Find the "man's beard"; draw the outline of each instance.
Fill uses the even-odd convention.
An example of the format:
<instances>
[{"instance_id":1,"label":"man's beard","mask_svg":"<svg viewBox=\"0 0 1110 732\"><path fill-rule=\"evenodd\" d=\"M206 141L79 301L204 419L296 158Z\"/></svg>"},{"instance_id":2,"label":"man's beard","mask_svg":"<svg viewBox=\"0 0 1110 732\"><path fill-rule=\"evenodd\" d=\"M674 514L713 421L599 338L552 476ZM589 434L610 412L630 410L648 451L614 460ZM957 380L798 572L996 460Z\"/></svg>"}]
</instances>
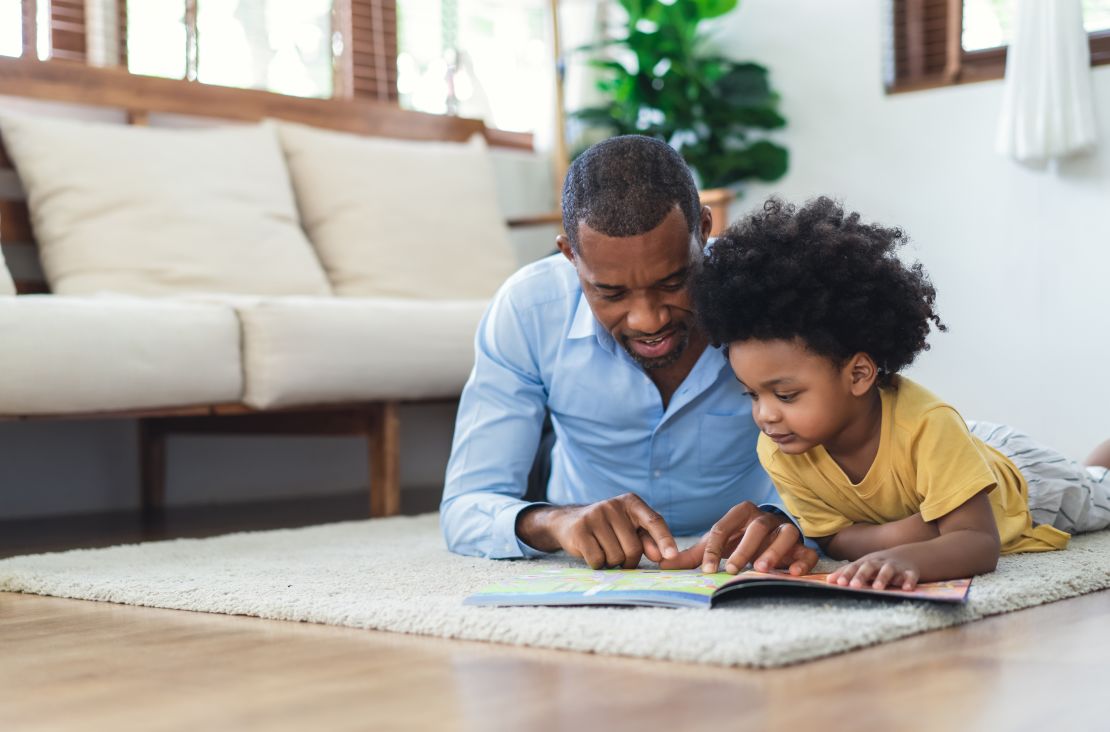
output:
<instances>
[{"instance_id":1,"label":"man's beard","mask_svg":"<svg viewBox=\"0 0 1110 732\"><path fill-rule=\"evenodd\" d=\"M634 361L646 370L650 370L664 368L674 364L681 357L689 343L690 334L688 326L684 323L679 323L674 326L673 331L675 338L675 344L671 351L664 355L656 358L645 358L629 346L630 337L622 336L621 341L622 346Z\"/></svg>"}]
</instances>

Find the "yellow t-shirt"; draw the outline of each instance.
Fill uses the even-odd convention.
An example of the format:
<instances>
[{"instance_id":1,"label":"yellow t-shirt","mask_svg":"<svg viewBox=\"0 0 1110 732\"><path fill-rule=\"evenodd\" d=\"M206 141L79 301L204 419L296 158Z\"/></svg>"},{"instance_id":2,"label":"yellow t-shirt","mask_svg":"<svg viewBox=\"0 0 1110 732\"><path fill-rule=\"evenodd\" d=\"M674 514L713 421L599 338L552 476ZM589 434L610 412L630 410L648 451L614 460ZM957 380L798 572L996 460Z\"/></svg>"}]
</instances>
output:
<instances>
[{"instance_id":1,"label":"yellow t-shirt","mask_svg":"<svg viewBox=\"0 0 1110 732\"><path fill-rule=\"evenodd\" d=\"M786 455L765 435L759 436L758 457L771 477L788 511L793 514L806 536L817 538L829 536L855 523L879 524L893 522L920 512L924 521L935 521L987 488L1000 536L1002 554L1065 549L1070 535L1047 524L1033 526L1028 506L1028 485L1010 459L972 435L956 410L919 385L904 377L895 376L891 386L880 389L882 408L880 444L874 462L862 480L854 485L822 445L798 455Z\"/></svg>"}]
</instances>

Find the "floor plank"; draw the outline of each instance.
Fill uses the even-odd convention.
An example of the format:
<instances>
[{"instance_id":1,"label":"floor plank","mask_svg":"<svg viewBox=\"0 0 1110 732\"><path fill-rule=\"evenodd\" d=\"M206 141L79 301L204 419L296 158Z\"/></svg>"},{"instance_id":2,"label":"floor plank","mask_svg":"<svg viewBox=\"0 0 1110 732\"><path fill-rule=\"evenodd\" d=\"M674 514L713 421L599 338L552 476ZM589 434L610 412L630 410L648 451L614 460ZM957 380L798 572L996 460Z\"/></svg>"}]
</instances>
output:
<instances>
[{"instance_id":1,"label":"floor plank","mask_svg":"<svg viewBox=\"0 0 1110 732\"><path fill-rule=\"evenodd\" d=\"M723 669L417 637L306 624L0 593L0 730L363 729L479 730L712 729L737 728L768 730L948 729L977 730L1107 729L1104 690L1110 652L1110 590L789 668L770 670Z\"/></svg>"}]
</instances>

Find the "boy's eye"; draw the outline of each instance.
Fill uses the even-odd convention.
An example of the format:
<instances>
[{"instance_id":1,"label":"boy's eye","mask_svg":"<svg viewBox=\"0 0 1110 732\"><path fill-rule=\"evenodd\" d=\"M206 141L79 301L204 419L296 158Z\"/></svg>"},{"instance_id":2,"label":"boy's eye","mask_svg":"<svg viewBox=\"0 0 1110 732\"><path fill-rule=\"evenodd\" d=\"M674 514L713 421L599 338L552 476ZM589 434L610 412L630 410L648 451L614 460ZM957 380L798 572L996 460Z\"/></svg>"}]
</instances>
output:
<instances>
[{"instance_id":1,"label":"boy's eye","mask_svg":"<svg viewBox=\"0 0 1110 732\"><path fill-rule=\"evenodd\" d=\"M741 393L750 398L751 400L755 401L759 398L755 393L749 390L745 390Z\"/></svg>"},{"instance_id":2,"label":"boy's eye","mask_svg":"<svg viewBox=\"0 0 1110 732\"><path fill-rule=\"evenodd\" d=\"M797 397L799 393L792 393L788 394L776 394L776 397L781 401L787 403L794 401Z\"/></svg>"}]
</instances>

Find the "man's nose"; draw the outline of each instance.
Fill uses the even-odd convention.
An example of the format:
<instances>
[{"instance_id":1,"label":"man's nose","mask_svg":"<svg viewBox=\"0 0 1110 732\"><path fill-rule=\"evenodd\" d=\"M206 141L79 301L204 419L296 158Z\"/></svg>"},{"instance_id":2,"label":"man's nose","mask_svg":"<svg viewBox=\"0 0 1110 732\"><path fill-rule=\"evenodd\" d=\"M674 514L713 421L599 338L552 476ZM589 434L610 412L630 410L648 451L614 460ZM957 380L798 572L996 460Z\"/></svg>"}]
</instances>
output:
<instances>
[{"instance_id":1,"label":"man's nose","mask_svg":"<svg viewBox=\"0 0 1110 732\"><path fill-rule=\"evenodd\" d=\"M660 299L649 294L645 294L632 299L629 311L626 320L629 329L646 334L654 334L665 328L671 321L669 310Z\"/></svg>"}]
</instances>

